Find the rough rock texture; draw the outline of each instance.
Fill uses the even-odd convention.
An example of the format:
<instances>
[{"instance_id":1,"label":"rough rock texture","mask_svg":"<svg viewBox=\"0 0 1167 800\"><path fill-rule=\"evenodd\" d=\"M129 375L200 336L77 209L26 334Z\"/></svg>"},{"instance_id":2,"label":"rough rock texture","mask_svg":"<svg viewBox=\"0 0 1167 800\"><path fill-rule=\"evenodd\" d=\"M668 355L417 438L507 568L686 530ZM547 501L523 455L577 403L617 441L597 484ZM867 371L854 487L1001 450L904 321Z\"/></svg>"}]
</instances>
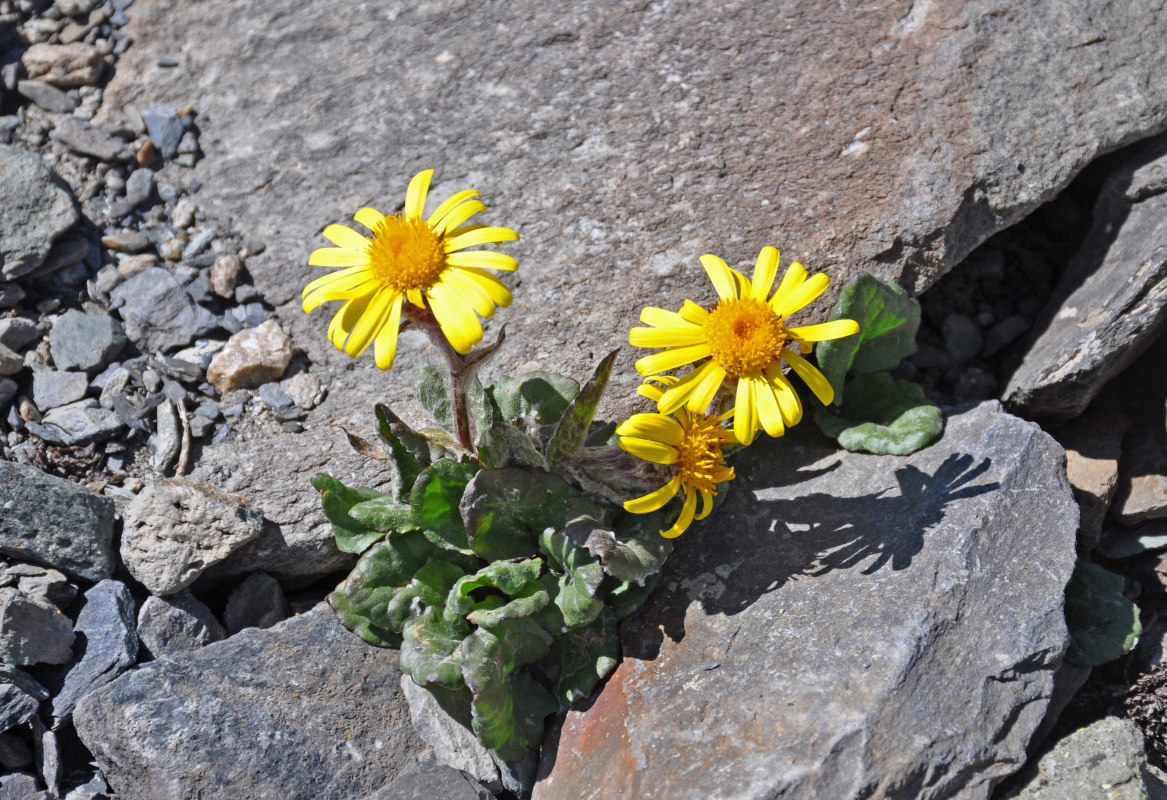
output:
<instances>
[{"instance_id":1,"label":"rough rock texture","mask_svg":"<svg viewBox=\"0 0 1167 800\"><path fill-rule=\"evenodd\" d=\"M0 553L54 567L70 575L97 582L112 575L114 565L113 538L114 507L111 501L63 479L49 476L34 468L0 460L0 544Z\"/></svg>"},{"instance_id":2,"label":"rough rock texture","mask_svg":"<svg viewBox=\"0 0 1167 800\"><path fill-rule=\"evenodd\" d=\"M435 759L437 763L466 774L489 787L498 790L502 787L498 768L490 753L477 739L472 732L445 712L431 693L418 685L407 675L402 675L401 688L408 704L414 730L420 738L433 748Z\"/></svg>"},{"instance_id":3,"label":"rough rock texture","mask_svg":"<svg viewBox=\"0 0 1167 800\"><path fill-rule=\"evenodd\" d=\"M102 54L98 49L91 45L78 42L70 44L34 44L23 53L21 59L30 78L61 87L73 87L96 83L101 73L103 66Z\"/></svg>"},{"instance_id":4,"label":"rough rock texture","mask_svg":"<svg viewBox=\"0 0 1167 800\"><path fill-rule=\"evenodd\" d=\"M165 598L153 596L147 598L138 613L137 628L140 642L149 654L156 658L181 652L189 652L226 637L226 632L207 606L185 590Z\"/></svg>"},{"instance_id":5,"label":"rough rock texture","mask_svg":"<svg viewBox=\"0 0 1167 800\"><path fill-rule=\"evenodd\" d=\"M147 487L130 504L126 511L121 547L121 557L130 573L154 595L164 596L176 593L193 583L208 567L218 563L261 534L264 526L262 514L241 497L224 493L208 485L180 479L172 479Z\"/></svg>"},{"instance_id":6,"label":"rough rock texture","mask_svg":"<svg viewBox=\"0 0 1167 800\"><path fill-rule=\"evenodd\" d=\"M31 422L25 423L29 430L44 440L61 445L83 445L93 441L108 439L123 428L124 424L115 412L99 407L98 401L92 397L52 409L37 423Z\"/></svg>"},{"instance_id":7,"label":"rough rock texture","mask_svg":"<svg viewBox=\"0 0 1167 800\"><path fill-rule=\"evenodd\" d=\"M344 628L326 606L322 606L267 630L252 629L198 651L145 664L83 700L73 715L78 732L121 800L166 800L198 796L266 800L346 800L375 792L424 755L427 748L414 735L399 687L400 672L394 651L369 646Z\"/></svg>"},{"instance_id":8,"label":"rough rock texture","mask_svg":"<svg viewBox=\"0 0 1167 800\"><path fill-rule=\"evenodd\" d=\"M0 216L0 277L15 278L31 273L44 262L55 239L76 224L79 218L72 195L37 154L14 146L0 145L0 207L5 210Z\"/></svg>"},{"instance_id":9,"label":"rough rock texture","mask_svg":"<svg viewBox=\"0 0 1167 800\"><path fill-rule=\"evenodd\" d=\"M59 687L53 696L53 716L59 720L70 715L79 701L90 693L107 684L136 663L139 644L134 616L134 602L126 585L118 581L106 580L97 584L85 593L85 602L77 617L74 630L85 643L59 678Z\"/></svg>"},{"instance_id":10,"label":"rough rock texture","mask_svg":"<svg viewBox=\"0 0 1167 800\"><path fill-rule=\"evenodd\" d=\"M1159 336L1167 319L1167 136L1145 145L1105 182L1095 206L1092 231L1070 264L1055 294L1034 329L1039 332L1002 394L1005 401L1024 415L1059 422L1081 413L1107 381L1127 367Z\"/></svg>"},{"instance_id":11,"label":"rough rock texture","mask_svg":"<svg viewBox=\"0 0 1167 800\"><path fill-rule=\"evenodd\" d=\"M125 324L125 333L142 351L169 350L184 346L215 326L216 320L211 312L195 303L174 276L161 267L151 267L129 278L114 289L111 298Z\"/></svg>"},{"instance_id":12,"label":"rough rock texture","mask_svg":"<svg viewBox=\"0 0 1167 800\"><path fill-rule=\"evenodd\" d=\"M243 582L232 591L223 614L223 624L230 636L250 627L268 628L287 618L291 613L288 602L280 585L271 575L263 572L255 572L247 577Z\"/></svg>"},{"instance_id":13,"label":"rough rock texture","mask_svg":"<svg viewBox=\"0 0 1167 800\"><path fill-rule=\"evenodd\" d=\"M275 320L269 320L253 328L245 329L234 334L212 359L207 370L207 379L222 395L237 389L254 388L281 377L291 361L292 354L291 341Z\"/></svg>"},{"instance_id":14,"label":"rough rock texture","mask_svg":"<svg viewBox=\"0 0 1167 800\"><path fill-rule=\"evenodd\" d=\"M70 660L75 636L69 618L62 615L59 609L45 599L24 594L12 587L0 588L0 660L9 665L25 666L43 663L60 664Z\"/></svg>"},{"instance_id":15,"label":"rough rock texture","mask_svg":"<svg viewBox=\"0 0 1167 800\"><path fill-rule=\"evenodd\" d=\"M1148 788L1144 773L1146 762L1142 733L1132 720L1116 717L1106 717L1086 727L1078 730L1058 742L1034 764L1028 766L1010 784L1013 788L999 795L998 800L1145 800Z\"/></svg>"},{"instance_id":16,"label":"rough rock texture","mask_svg":"<svg viewBox=\"0 0 1167 800\"><path fill-rule=\"evenodd\" d=\"M420 764L404 772L390 783L375 793L365 798L365 800L433 800L437 798L444 800L492 800L494 795L472 778L455 769L438 765Z\"/></svg>"},{"instance_id":17,"label":"rough rock texture","mask_svg":"<svg viewBox=\"0 0 1167 800\"><path fill-rule=\"evenodd\" d=\"M1117 490L1119 457L1122 453L1122 441L1129 422L1123 415L1091 410L1054 432L1054 436L1066 450L1068 477L1081 512L1078 536L1079 544L1088 550L1093 549L1101 539L1103 521Z\"/></svg>"},{"instance_id":18,"label":"rough rock texture","mask_svg":"<svg viewBox=\"0 0 1167 800\"><path fill-rule=\"evenodd\" d=\"M500 371L528 362L585 378L604 353L621 344L645 302L675 309L687 296L703 304L715 296L696 259L708 251L750 266L765 243L835 278L866 269L921 290L986 238L1052 197L1095 156L1163 129L1167 119L1167 19L1162 0L1134 0L1119 13L1102 13L1091 0L1025 4L1009 0L892 0L845 7L817 0L648 3L626 0L603 4L547 0L482 5L455 0L332 5L273 0L258 7L219 0L188 4L162 0L136 0L126 32L133 40L105 94L100 120L122 116L127 105L181 104L198 96L202 137L218 142L215 156L197 163L200 205L209 217L242 221L268 248L247 264L264 296L277 303L296 300L280 317L315 364L347 362L325 339L329 314L323 309L306 318L297 304L301 286L322 272L306 265L318 231L368 204L387 212L400 206L411 174L436 166L435 201L465 186L482 190L489 206L483 222L517 226L523 241L507 249L522 260L516 305L497 317L509 326ZM361 363L365 397L398 401L412 389L407 369L381 377L367 354ZM616 388L634 390L633 351L624 349ZM413 338L397 357L405 364L425 346ZM165 56L179 60L175 69L157 66Z\"/></svg>"},{"instance_id":19,"label":"rough rock texture","mask_svg":"<svg viewBox=\"0 0 1167 800\"><path fill-rule=\"evenodd\" d=\"M110 316L89 315L72 308L63 314L55 323L50 334L50 349L55 366L62 370L79 369L94 374L120 353L127 340L121 324Z\"/></svg>"},{"instance_id":20,"label":"rough rock texture","mask_svg":"<svg viewBox=\"0 0 1167 800\"><path fill-rule=\"evenodd\" d=\"M1062 448L1036 426L1003 413L995 401L950 416L940 442L907 458L838 453L807 426L744 451L729 496L710 525L693 527L666 566L661 584L643 609L620 625L625 658L589 708L569 712L559 735L550 735L534 799L713 797L735 800L770 798L987 798L995 783L1021 766L1030 736L1041 721L1068 638L1063 617L1063 588L1073 569L1078 512L1064 473Z\"/></svg>"}]
</instances>

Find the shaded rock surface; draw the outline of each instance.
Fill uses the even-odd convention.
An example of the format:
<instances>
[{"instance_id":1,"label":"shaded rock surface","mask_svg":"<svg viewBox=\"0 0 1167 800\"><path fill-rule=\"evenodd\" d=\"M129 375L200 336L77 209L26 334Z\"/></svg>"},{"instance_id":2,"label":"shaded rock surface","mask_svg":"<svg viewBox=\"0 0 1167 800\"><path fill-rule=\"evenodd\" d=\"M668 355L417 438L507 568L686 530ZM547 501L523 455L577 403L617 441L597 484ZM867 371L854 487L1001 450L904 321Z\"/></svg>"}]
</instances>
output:
<instances>
[{"instance_id":1,"label":"shaded rock surface","mask_svg":"<svg viewBox=\"0 0 1167 800\"><path fill-rule=\"evenodd\" d=\"M111 786L123 800L167 800L194 796L294 800L345 800L378 791L428 750L413 732L399 686L400 673L394 651L371 647L342 627L329 608L321 606L268 630L251 629L192 653L152 662L125 675L82 701L73 716L80 738L93 753Z\"/></svg>"},{"instance_id":2,"label":"shaded rock surface","mask_svg":"<svg viewBox=\"0 0 1167 800\"><path fill-rule=\"evenodd\" d=\"M61 370L81 369L92 375L121 352L127 340L121 324L110 316L89 315L73 309L66 312L56 321L50 334L50 347L55 367Z\"/></svg>"},{"instance_id":3,"label":"shaded rock surface","mask_svg":"<svg viewBox=\"0 0 1167 800\"><path fill-rule=\"evenodd\" d=\"M26 426L40 438L53 443L68 446L86 444L90 442L107 439L116 434L124 427L124 423L115 412L99 407L98 399L88 398L52 409L37 423L29 421Z\"/></svg>"},{"instance_id":4,"label":"shaded rock surface","mask_svg":"<svg viewBox=\"0 0 1167 800\"><path fill-rule=\"evenodd\" d=\"M62 614L58 608L43 598L27 595L11 587L0 588L0 660L9 665L26 666L41 663L59 664L67 662L71 657L75 637L70 620Z\"/></svg>"},{"instance_id":5,"label":"shaded rock surface","mask_svg":"<svg viewBox=\"0 0 1167 800\"><path fill-rule=\"evenodd\" d=\"M139 609L137 627L140 642L147 652L155 658L182 652L189 652L226 637L226 633L209 608L186 590L167 597L149 596Z\"/></svg>"},{"instance_id":6,"label":"shaded rock surface","mask_svg":"<svg viewBox=\"0 0 1167 800\"><path fill-rule=\"evenodd\" d=\"M18 558L57 568L70 575L96 582L111 575L114 567L113 537L114 507L111 501L65 480L47 475L31 467L0 460L0 552Z\"/></svg>"},{"instance_id":7,"label":"shaded rock surface","mask_svg":"<svg viewBox=\"0 0 1167 800\"><path fill-rule=\"evenodd\" d=\"M432 747L437 763L466 774L490 788L497 790L502 788L498 767L488 751L468 728L444 711L430 692L417 684L409 675L403 675L401 681L402 691L408 704L414 729L420 738Z\"/></svg>"},{"instance_id":8,"label":"shaded rock surface","mask_svg":"<svg viewBox=\"0 0 1167 800\"><path fill-rule=\"evenodd\" d=\"M0 216L0 277L15 278L33 272L44 262L55 239L76 224L79 218L72 195L37 154L25 151L15 146L0 145L0 207L5 210Z\"/></svg>"},{"instance_id":9,"label":"shaded rock surface","mask_svg":"<svg viewBox=\"0 0 1167 800\"><path fill-rule=\"evenodd\" d=\"M221 142L219 151L196 165L201 205L210 217L242 221L269 246L247 264L264 296L277 305L293 300L318 271L305 265L317 231L368 204L387 212L399 206L412 173L437 166L434 201L466 186L482 190L489 207L485 223L519 226L523 311L503 314L509 336L497 366L503 372L528 362L585 378L601 354L624 343L646 297L664 308L715 297L696 259L708 251L749 267L764 244L779 245L784 258L831 271L836 286L867 269L921 291L986 238L1051 198L1097 155L1162 130L1167 121L1167 50L1161 47L1167 24L1160 0L1135 0L1119 14L1101 15L1088 0L1020 5L1010 0L904 0L839 8L813 0L779 4L674 2L667 6L625 1L604 6L547 0L488 6L455 3L328 7L276 0L255 8L224 0L190 4L137 0L126 33L135 39L106 90L99 120L160 103L176 106L198 95L202 135ZM315 364L348 363L324 338L329 314L289 307L280 319ZM395 370L386 380L365 357L363 397L401 401L411 392L412 378ZM628 348L617 363L616 397L636 386ZM182 69L158 67L158 60L182 51ZM243 41L220 36L221 30L263 31ZM406 360L425 346L415 338L397 356Z\"/></svg>"},{"instance_id":10,"label":"shaded rock surface","mask_svg":"<svg viewBox=\"0 0 1167 800\"><path fill-rule=\"evenodd\" d=\"M1064 473L1062 448L1037 427L1002 412L998 403L988 402L949 417L940 442L905 459L838 453L804 425L777 442L753 446L738 462L739 477L713 523L693 528L666 566L661 584L642 610L621 624L624 659L589 708L569 712L559 734L550 736L534 798L797 798L987 798L995 783L1021 766L1030 736L1041 722L1068 639L1063 614L1063 588L1073 569L1078 512Z\"/></svg>"},{"instance_id":11,"label":"shaded rock surface","mask_svg":"<svg viewBox=\"0 0 1167 800\"><path fill-rule=\"evenodd\" d=\"M256 572L249 576L232 591L223 614L223 624L230 636L249 627L267 628L287 618L291 612L283 591L276 579L264 572Z\"/></svg>"},{"instance_id":12,"label":"shaded rock surface","mask_svg":"<svg viewBox=\"0 0 1167 800\"><path fill-rule=\"evenodd\" d=\"M390 783L364 800L432 800L437 797L446 800L490 800L495 796L471 777L453 768L438 765L420 764L405 771Z\"/></svg>"},{"instance_id":13,"label":"shaded rock surface","mask_svg":"<svg viewBox=\"0 0 1167 800\"><path fill-rule=\"evenodd\" d=\"M1040 331L1007 385L1002 399L1028 417L1062 421L1080 414L1108 381L1132 363L1162 332L1167 316L1167 136L1147 144L1108 179L1099 194L1090 235L1068 267L1057 292L1035 328Z\"/></svg>"}]
</instances>

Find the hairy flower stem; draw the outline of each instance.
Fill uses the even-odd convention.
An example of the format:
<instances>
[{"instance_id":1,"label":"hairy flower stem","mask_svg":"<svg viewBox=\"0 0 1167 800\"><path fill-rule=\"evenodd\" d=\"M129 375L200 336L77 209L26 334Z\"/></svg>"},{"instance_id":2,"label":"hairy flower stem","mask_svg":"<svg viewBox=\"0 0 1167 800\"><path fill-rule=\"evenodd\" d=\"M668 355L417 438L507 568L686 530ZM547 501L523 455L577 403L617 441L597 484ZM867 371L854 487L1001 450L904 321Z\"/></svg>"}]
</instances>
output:
<instances>
[{"instance_id":1,"label":"hairy flower stem","mask_svg":"<svg viewBox=\"0 0 1167 800\"><path fill-rule=\"evenodd\" d=\"M436 319L428 309L419 309L411 304L406 304L403 310L408 320L423 329L429 337L434 348L441 353L449 373L449 387L451 399L451 407L455 428L455 436L460 446L470 454L476 455L471 431L467 398L467 390L473 371L468 364L468 360L455 351L442 331Z\"/></svg>"}]
</instances>

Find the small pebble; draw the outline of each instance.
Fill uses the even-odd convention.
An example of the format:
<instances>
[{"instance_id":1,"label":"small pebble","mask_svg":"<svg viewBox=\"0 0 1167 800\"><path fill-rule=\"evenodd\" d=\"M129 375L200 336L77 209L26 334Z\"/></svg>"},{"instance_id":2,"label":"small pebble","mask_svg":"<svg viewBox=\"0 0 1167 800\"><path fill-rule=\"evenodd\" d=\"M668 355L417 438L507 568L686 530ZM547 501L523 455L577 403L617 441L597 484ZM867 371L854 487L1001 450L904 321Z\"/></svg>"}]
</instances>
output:
<instances>
[{"instance_id":1,"label":"small pebble","mask_svg":"<svg viewBox=\"0 0 1167 800\"><path fill-rule=\"evenodd\" d=\"M210 280L214 293L225 299L230 299L234 296L236 285L243 267L241 259L235 255L224 255L217 258L212 267Z\"/></svg>"}]
</instances>

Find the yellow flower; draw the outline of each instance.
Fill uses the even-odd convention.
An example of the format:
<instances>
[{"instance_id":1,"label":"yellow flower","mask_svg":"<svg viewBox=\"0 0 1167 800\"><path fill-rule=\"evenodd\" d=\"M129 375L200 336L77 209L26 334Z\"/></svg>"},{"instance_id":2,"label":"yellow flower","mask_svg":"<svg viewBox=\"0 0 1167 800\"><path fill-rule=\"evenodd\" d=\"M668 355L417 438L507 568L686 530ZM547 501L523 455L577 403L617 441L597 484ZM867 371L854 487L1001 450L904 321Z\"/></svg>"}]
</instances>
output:
<instances>
[{"instance_id":1,"label":"yellow flower","mask_svg":"<svg viewBox=\"0 0 1167 800\"><path fill-rule=\"evenodd\" d=\"M424 170L409 182L403 215L384 215L371 208L361 208L354 219L374 234L370 239L343 225L329 225L322 235L337 246L317 249L309 257L309 265L340 269L309 283L302 292L303 310L308 313L331 299L345 301L329 325L328 338L338 348L355 357L373 343L376 365L388 370L393 364L404 300L430 310L453 349L465 355L483 336L478 316L491 317L497 305L508 306L513 298L509 290L489 270L513 271L519 266L513 257L498 252L466 249L481 244L518 240L517 232L507 228L465 224L470 217L486 208L474 190L460 191L445 201L426 219L421 218L433 170Z\"/></svg>"},{"instance_id":2,"label":"yellow flower","mask_svg":"<svg viewBox=\"0 0 1167 800\"><path fill-rule=\"evenodd\" d=\"M679 407L673 416L657 413L635 414L616 428L620 447L633 455L654 463L670 466L676 473L662 488L642 497L623 503L629 513L650 513L661 508L680 491L683 495L683 506L678 519L670 529L659 531L665 538L674 538L684 532L694 519L704 519L712 509L712 498L717 494L716 485L734 478L734 468L726 466L721 450L722 445L732 441L732 436L720 423L731 415L732 411L720 416L692 413ZM644 384L637 391L658 403L664 393L658 386ZM676 384L676 378L666 376L656 379L669 387ZM696 503L699 495L702 500L702 510L696 514Z\"/></svg>"},{"instance_id":3,"label":"yellow flower","mask_svg":"<svg viewBox=\"0 0 1167 800\"><path fill-rule=\"evenodd\" d=\"M643 309L640 320L652 327L631 328L630 343L635 346L667 348L636 361L637 371L646 376L708 359L665 392L658 405L662 414L672 413L683 406L691 412L702 412L709 406L727 376L736 380L734 435L739 442L747 446L761 428L774 437L784 434L784 427L796 424L802 417L802 405L782 366L787 362L825 405L833 401L833 390L823 374L790 346L809 354L813 342L833 339L857 333L860 327L852 320L840 320L788 329L785 319L818 297L831 282L825 274L810 276L797 261L789 267L772 297L767 300L778 270L779 252L772 247L762 248L751 280L727 266L723 260L710 254L700 258L721 300L709 311L686 299L678 314L650 306Z\"/></svg>"}]
</instances>

